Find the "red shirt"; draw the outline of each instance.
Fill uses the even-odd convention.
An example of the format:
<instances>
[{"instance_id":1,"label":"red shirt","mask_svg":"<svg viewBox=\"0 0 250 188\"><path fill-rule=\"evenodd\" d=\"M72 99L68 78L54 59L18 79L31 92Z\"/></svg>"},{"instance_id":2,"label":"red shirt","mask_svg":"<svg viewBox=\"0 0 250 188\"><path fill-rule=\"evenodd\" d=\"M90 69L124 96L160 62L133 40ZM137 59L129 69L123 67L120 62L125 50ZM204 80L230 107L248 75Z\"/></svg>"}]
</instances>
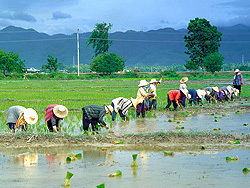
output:
<instances>
[{"instance_id":1,"label":"red shirt","mask_svg":"<svg viewBox=\"0 0 250 188\"><path fill-rule=\"evenodd\" d=\"M53 105L49 105L46 109L45 114L45 122L46 122L55 117L54 112L53 114L53 109L56 105L57 107L57 104L51 104Z\"/></svg>"},{"instance_id":2,"label":"red shirt","mask_svg":"<svg viewBox=\"0 0 250 188\"><path fill-rule=\"evenodd\" d=\"M169 98L171 101L175 100L175 102L180 101L181 101L181 100L184 95L180 90L170 90L168 93Z\"/></svg>"}]
</instances>

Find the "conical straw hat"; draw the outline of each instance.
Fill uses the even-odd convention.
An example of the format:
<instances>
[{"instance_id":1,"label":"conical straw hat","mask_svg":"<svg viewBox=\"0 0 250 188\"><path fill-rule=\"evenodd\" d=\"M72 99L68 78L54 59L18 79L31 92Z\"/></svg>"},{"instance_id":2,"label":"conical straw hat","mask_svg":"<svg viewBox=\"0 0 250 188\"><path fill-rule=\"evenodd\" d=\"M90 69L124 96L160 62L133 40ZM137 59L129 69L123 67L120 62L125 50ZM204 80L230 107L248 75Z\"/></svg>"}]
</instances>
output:
<instances>
[{"instance_id":1,"label":"conical straw hat","mask_svg":"<svg viewBox=\"0 0 250 188\"><path fill-rule=\"evenodd\" d=\"M180 81L180 83L184 83L188 81L188 77L183 77Z\"/></svg>"},{"instance_id":2,"label":"conical straw hat","mask_svg":"<svg viewBox=\"0 0 250 188\"><path fill-rule=\"evenodd\" d=\"M32 125L36 123L38 119L38 117L37 113L34 109L30 108L26 108L28 109L24 110L24 119L28 124Z\"/></svg>"},{"instance_id":3,"label":"conical straw hat","mask_svg":"<svg viewBox=\"0 0 250 188\"><path fill-rule=\"evenodd\" d=\"M149 84L146 80L141 80L139 85L138 86L140 87L145 86Z\"/></svg>"},{"instance_id":4,"label":"conical straw hat","mask_svg":"<svg viewBox=\"0 0 250 188\"><path fill-rule=\"evenodd\" d=\"M65 106L61 105L58 105L53 108L53 113L54 113L56 117L61 118L65 118L68 114L68 110Z\"/></svg>"}]
</instances>

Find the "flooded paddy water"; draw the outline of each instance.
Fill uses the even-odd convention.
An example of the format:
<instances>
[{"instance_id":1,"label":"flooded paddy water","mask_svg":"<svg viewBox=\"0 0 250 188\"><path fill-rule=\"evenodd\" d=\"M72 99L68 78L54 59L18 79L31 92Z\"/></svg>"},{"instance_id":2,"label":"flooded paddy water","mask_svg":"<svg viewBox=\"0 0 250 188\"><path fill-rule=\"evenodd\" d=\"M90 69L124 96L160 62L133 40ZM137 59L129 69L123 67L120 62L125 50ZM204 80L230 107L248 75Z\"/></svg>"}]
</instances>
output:
<instances>
[{"instance_id":1,"label":"flooded paddy water","mask_svg":"<svg viewBox=\"0 0 250 188\"><path fill-rule=\"evenodd\" d=\"M196 150L188 151L184 150L180 151L171 151L175 154L171 156L164 156L163 151L145 150L140 149L136 150L125 150L116 147L112 148L108 148L107 152L102 152L100 148L84 148L39 149L27 150L0 150L1 165L0 174L1 183L5 188L34 187L59 187L64 181L67 170L75 175L70 179L71 187L95 187L103 182L106 187L248 187L250 182L249 175L242 172L242 169L250 166L249 155L249 149L242 147L231 149ZM82 158L70 163L66 163L66 157L69 152L82 153ZM138 154L137 161L139 168L131 168L132 158L131 154ZM226 156L239 156L239 161L226 162ZM116 172L117 169L122 171L122 176L111 178L107 175Z\"/></svg>"}]
</instances>

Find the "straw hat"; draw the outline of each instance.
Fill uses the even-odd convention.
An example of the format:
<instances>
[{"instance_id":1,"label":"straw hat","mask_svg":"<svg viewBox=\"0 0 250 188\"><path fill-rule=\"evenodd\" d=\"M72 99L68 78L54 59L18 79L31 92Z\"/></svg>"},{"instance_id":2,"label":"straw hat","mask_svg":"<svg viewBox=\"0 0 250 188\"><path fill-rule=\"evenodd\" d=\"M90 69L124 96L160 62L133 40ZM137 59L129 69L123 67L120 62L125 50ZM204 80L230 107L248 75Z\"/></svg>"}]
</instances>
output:
<instances>
[{"instance_id":1,"label":"straw hat","mask_svg":"<svg viewBox=\"0 0 250 188\"><path fill-rule=\"evenodd\" d=\"M134 108L136 108L138 104L138 100L131 98L132 103Z\"/></svg>"},{"instance_id":2,"label":"straw hat","mask_svg":"<svg viewBox=\"0 0 250 188\"><path fill-rule=\"evenodd\" d=\"M38 119L38 117L37 113L34 109L30 108L26 108L28 109L24 110L24 119L28 124L32 125L36 123Z\"/></svg>"},{"instance_id":3,"label":"straw hat","mask_svg":"<svg viewBox=\"0 0 250 188\"><path fill-rule=\"evenodd\" d=\"M199 98L202 98L202 95L206 95L206 92L203 90L198 89L197 91L196 89L197 94Z\"/></svg>"},{"instance_id":4,"label":"straw hat","mask_svg":"<svg viewBox=\"0 0 250 188\"><path fill-rule=\"evenodd\" d=\"M236 73L240 72L240 70L238 69L236 69L235 72Z\"/></svg>"},{"instance_id":5,"label":"straw hat","mask_svg":"<svg viewBox=\"0 0 250 188\"><path fill-rule=\"evenodd\" d=\"M186 95L187 98L188 96L188 90L186 89L181 89L182 93Z\"/></svg>"},{"instance_id":6,"label":"straw hat","mask_svg":"<svg viewBox=\"0 0 250 188\"><path fill-rule=\"evenodd\" d=\"M58 105L54 107L53 110L54 115L59 118L65 118L68 114L68 110L65 106L61 105Z\"/></svg>"},{"instance_id":7,"label":"straw hat","mask_svg":"<svg viewBox=\"0 0 250 188\"><path fill-rule=\"evenodd\" d=\"M113 114L113 110L114 110L112 106L110 105L108 106L104 105L106 108L106 113L108 113L112 115Z\"/></svg>"},{"instance_id":8,"label":"straw hat","mask_svg":"<svg viewBox=\"0 0 250 188\"><path fill-rule=\"evenodd\" d=\"M183 77L180 81L180 83L184 83L188 81L188 77Z\"/></svg>"},{"instance_id":9,"label":"straw hat","mask_svg":"<svg viewBox=\"0 0 250 188\"><path fill-rule=\"evenodd\" d=\"M138 86L140 87L145 86L149 84L146 80L141 80L139 85Z\"/></svg>"},{"instance_id":10,"label":"straw hat","mask_svg":"<svg viewBox=\"0 0 250 188\"><path fill-rule=\"evenodd\" d=\"M217 87L212 87L213 90L217 92L219 92L219 88Z\"/></svg>"},{"instance_id":11,"label":"straw hat","mask_svg":"<svg viewBox=\"0 0 250 188\"><path fill-rule=\"evenodd\" d=\"M151 79L150 84L156 83L159 82L155 79Z\"/></svg>"}]
</instances>

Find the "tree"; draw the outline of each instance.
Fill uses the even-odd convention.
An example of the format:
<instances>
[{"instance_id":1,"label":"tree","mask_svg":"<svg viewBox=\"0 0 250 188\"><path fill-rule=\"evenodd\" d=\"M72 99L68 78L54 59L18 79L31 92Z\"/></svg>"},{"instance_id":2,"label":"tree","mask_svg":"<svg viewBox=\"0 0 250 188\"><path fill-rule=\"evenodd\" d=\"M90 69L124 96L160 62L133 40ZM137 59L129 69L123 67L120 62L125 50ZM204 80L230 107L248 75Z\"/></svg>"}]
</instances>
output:
<instances>
[{"instance_id":1,"label":"tree","mask_svg":"<svg viewBox=\"0 0 250 188\"><path fill-rule=\"evenodd\" d=\"M89 48L90 44L94 50L94 57L98 56L98 55L103 53L107 53L112 43L112 41L108 39L109 33L107 32L111 29L112 25L112 24L108 23L110 24L104 23L99 23L101 24L96 24L94 30L93 30L91 35L87 41L86 43Z\"/></svg>"},{"instance_id":2,"label":"tree","mask_svg":"<svg viewBox=\"0 0 250 188\"><path fill-rule=\"evenodd\" d=\"M186 63L185 67L190 70L196 70L200 68L202 68L204 73L206 68L203 59L207 56L214 53L217 53L219 48L221 39L222 33L221 33L217 31L217 27L213 26L211 26L209 22L205 19L195 18L194 20L190 20L190 22L187 28L188 30L188 35L184 35L184 40L186 43L185 47L187 47L187 51L184 52L189 55L190 60L187 60Z\"/></svg>"},{"instance_id":3,"label":"tree","mask_svg":"<svg viewBox=\"0 0 250 188\"><path fill-rule=\"evenodd\" d=\"M95 72L99 72L103 73L110 74L113 72L116 72L121 71L124 69L125 65L125 61L120 57L116 54L112 53L108 54L109 53L105 53L98 55L99 56L93 58L92 62L90 63L90 67L91 71Z\"/></svg>"},{"instance_id":4,"label":"tree","mask_svg":"<svg viewBox=\"0 0 250 188\"><path fill-rule=\"evenodd\" d=\"M49 72L57 72L58 68L58 63L59 65L58 60L58 58L55 58L55 60L52 56L48 55L47 62L47 64L46 65L42 65L42 67L40 68L49 70Z\"/></svg>"},{"instance_id":5,"label":"tree","mask_svg":"<svg viewBox=\"0 0 250 188\"><path fill-rule=\"evenodd\" d=\"M19 58L19 54L12 51L8 53L3 50L0 50L0 68L1 72L5 75L8 73L16 72L21 73L25 72L26 70L24 63L24 61L23 61Z\"/></svg>"},{"instance_id":6,"label":"tree","mask_svg":"<svg viewBox=\"0 0 250 188\"><path fill-rule=\"evenodd\" d=\"M214 74L215 71L220 71L222 68L224 57L223 58L222 54L218 53L213 53L203 58L204 66L205 66L207 71L212 72Z\"/></svg>"}]
</instances>

